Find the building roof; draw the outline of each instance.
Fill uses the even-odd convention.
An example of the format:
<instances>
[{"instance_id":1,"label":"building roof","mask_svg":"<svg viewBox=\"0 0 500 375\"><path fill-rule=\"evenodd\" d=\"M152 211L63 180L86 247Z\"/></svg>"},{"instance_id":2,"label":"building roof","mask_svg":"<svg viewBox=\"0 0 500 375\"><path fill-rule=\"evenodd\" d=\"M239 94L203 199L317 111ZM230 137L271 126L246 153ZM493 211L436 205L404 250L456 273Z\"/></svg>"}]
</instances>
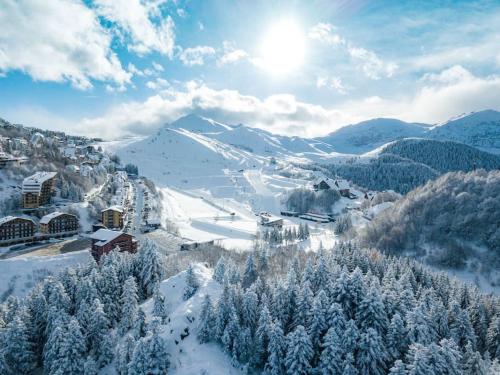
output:
<instances>
[{"instance_id":1,"label":"building roof","mask_svg":"<svg viewBox=\"0 0 500 375\"><path fill-rule=\"evenodd\" d=\"M42 184L48 180L53 178L58 174L55 172L49 172L43 171L41 172L37 172L31 176L24 179L22 187L24 192L40 192Z\"/></svg>"},{"instance_id":2,"label":"building roof","mask_svg":"<svg viewBox=\"0 0 500 375\"><path fill-rule=\"evenodd\" d=\"M124 208L122 206L118 205L114 205L112 206L111 206L107 208L102 210L101 212L104 212L110 210L117 211L122 213L124 212Z\"/></svg>"},{"instance_id":3,"label":"building roof","mask_svg":"<svg viewBox=\"0 0 500 375\"><path fill-rule=\"evenodd\" d=\"M345 190L350 188L349 184L346 180L342 179L332 179L324 177L320 178L318 178L315 183L317 185L324 181L331 189L340 190Z\"/></svg>"},{"instance_id":4,"label":"building roof","mask_svg":"<svg viewBox=\"0 0 500 375\"><path fill-rule=\"evenodd\" d=\"M23 217L9 216L5 216L7 217L0 218L0 225L6 224L7 223L13 220L18 219L28 220L34 223L34 220L33 220L29 218Z\"/></svg>"},{"instance_id":5,"label":"building roof","mask_svg":"<svg viewBox=\"0 0 500 375\"><path fill-rule=\"evenodd\" d=\"M350 189L350 185L349 184L346 180L340 179L336 179L334 183L336 187L340 190L345 190Z\"/></svg>"},{"instance_id":6,"label":"building roof","mask_svg":"<svg viewBox=\"0 0 500 375\"><path fill-rule=\"evenodd\" d=\"M40 223L41 224L47 224L53 219L62 215L68 215L76 217L75 215L70 214L56 211L56 212L51 213L46 215L41 218Z\"/></svg>"},{"instance_id":7,"label":"building roof","mask_svg":"<svg viewBox=\"0 0 500 375\"><path fill-rule=\"evenodd\" d=\"M126 233L119 231L115 231L107 229L100 229L90 235L90 239L97 240L96 245L101 246L103 246L112 241L121 235Z\"/></svg>"}]
</instances>

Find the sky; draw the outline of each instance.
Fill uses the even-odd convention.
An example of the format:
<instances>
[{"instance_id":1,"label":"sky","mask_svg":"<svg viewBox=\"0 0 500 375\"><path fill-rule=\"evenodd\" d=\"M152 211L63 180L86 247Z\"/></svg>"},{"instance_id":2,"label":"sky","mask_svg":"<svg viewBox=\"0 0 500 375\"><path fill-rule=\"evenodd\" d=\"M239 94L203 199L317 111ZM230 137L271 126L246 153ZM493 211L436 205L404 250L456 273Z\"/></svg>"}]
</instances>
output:
<instances>
[{"instance_id":1,"label":"sky","mask_svg":"<svg viewBox=\"0 0 500 375\"><path fill-rule=\"evenodd\" d=\"M228 123L259 127L275 133L311 137L325 135L345 125L376 117L390 117L412 122L438 123L467 112L500 108L500 1L422 1L314 0L304 1L240 0L0 0L0 117L15 123L111 139L125 136L150 134L159 127L186 114L195 113Z\"/></svg>"}]
</instances>

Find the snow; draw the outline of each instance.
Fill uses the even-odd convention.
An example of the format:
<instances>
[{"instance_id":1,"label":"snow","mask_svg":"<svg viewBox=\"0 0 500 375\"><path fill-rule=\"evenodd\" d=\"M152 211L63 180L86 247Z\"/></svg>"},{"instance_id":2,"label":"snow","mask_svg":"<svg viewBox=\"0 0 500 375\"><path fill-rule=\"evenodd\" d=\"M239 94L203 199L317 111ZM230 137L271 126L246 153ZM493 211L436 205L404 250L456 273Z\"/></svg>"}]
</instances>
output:
<instances>
[{"instance_id":1,"label":"snow","mask_svg":"<svg viewBox=\"0 0 500 375\"><path fill-rule=\"evenodd\" d=\"M169 374L196 375L203 374L204 369L206 374L241 374L239 370L232 367L230 358L221 351L219 346L215 343L199 344L196 337L198 331L199 317L202 302L206 294L210 295L213 303L219 298L221 291L221 286L212 279L212 270L201 264L193 264L193 269L200 286L195 295L185 302L183 298L183 292L185 287L186 270L166 280L161 283L160 290L166 297L170 321L163 327L161 335L166 341L167 347L170 354L171 367ZM151 299L143 304L147 317L151 318L153 306L153 300ZM182 340L180 336L186 327L189 329L189 336ZM194 318L193 322L189 322L188 318Z\"/></svg>"},{"instance_id":2,"label":"snow","mask_svg":"<svg viewBox=\"0 0 500 375\"><path fill-rule=\"evenodd\" d=\"M56 274L64 268L89 261L91 257L88 250L87 250L52 256L20 256L4 260L0 260L0 298L8 291L11 280L14 280L14 287L11 294L20 297L25 296L38 280L44 278L50 274Z\"/></svg>"}]
</instances>

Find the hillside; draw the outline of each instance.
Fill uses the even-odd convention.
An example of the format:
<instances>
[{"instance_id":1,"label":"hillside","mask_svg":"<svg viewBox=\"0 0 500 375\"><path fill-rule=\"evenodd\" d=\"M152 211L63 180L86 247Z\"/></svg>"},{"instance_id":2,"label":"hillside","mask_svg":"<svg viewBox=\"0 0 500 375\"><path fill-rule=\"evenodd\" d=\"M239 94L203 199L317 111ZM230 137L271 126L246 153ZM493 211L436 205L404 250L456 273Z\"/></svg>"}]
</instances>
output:
<instances>
[{"instance_id":1,"label":"hillside","mask_svg":"<svg viewBox=\"0 0 500 375\"><path fill-rule=\"evenodd\" d=\"M370 158L369 163L362 159L343 164L332 164L327 166L333 175L337 175L352 181L358 185L371 190L393 190L403 194L446 172L459 171L471 171L475 169L495 170L500 168L500 156L483 151L457 142L410 138L388 143L365 157Z\"/></svg>"},{"instance_id":2,"label":"hillside","mask_svg":"<svg viewBox=\"0 0 500 375\"><path fill-rule=\"evenodd\" d=\"M489 171L480 170L467 173L459 172L449 173L414 190L378 217L362 231L360 241L366 246L375 247L391 254L399 254L407 252L434 264L447 267L462 268L466 266L479 267L482 272L498 271L500 264L500 211L500 171Z\"/></svg>"},{"instance_id":3,"label":"hillside","mask_svg":"<svg viewBox=\"0 0 500 375\"><path fill-rule=\"evenodd\" d=\"M429 133L429 137L433 139L446 139L464 143L476 147L481 148L494 153L500 153L500 112L491 110L476 112L451 120L444 124L433 128Z\"/></svg>"},{"instance_id":4,"label":"hillside","mask_svg":"<svg viewBox=\"0 0 500 375\"><path fill-rule=\"evenodd\" d=\"M317 139L332 146L335 152L359 154L367 152L387 143L399 139L411 137L423 137L428 129L426 124L408 123L395 119L380 118L361 122L356 124L343 127L323 137Z\"/></svg>"}]
</instances>

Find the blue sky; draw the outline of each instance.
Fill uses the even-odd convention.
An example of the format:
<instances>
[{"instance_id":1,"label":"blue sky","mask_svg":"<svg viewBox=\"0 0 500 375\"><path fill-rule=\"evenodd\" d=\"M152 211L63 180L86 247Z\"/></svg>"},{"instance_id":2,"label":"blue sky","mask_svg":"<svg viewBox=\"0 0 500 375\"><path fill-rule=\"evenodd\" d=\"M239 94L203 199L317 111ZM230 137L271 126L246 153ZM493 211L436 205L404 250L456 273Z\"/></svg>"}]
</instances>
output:
<instances>
[{"instance_id":1,"label":"blue sky","mask_svg":"<svg viewBox=\"0 0 500 375\"><path fill-rule=\"evenodd\" d=\"M465 112L490 108L500 110L500 3L496 1L286 1L58 0L0 0L0 116L15 122L110 138L124 135L146 134L186 113L195 112L232 123L241 122L275 132L305 136L323 135L347 124L375 117L396 117L404 120L436 123Z\"/></svg>"}]
</instances>

